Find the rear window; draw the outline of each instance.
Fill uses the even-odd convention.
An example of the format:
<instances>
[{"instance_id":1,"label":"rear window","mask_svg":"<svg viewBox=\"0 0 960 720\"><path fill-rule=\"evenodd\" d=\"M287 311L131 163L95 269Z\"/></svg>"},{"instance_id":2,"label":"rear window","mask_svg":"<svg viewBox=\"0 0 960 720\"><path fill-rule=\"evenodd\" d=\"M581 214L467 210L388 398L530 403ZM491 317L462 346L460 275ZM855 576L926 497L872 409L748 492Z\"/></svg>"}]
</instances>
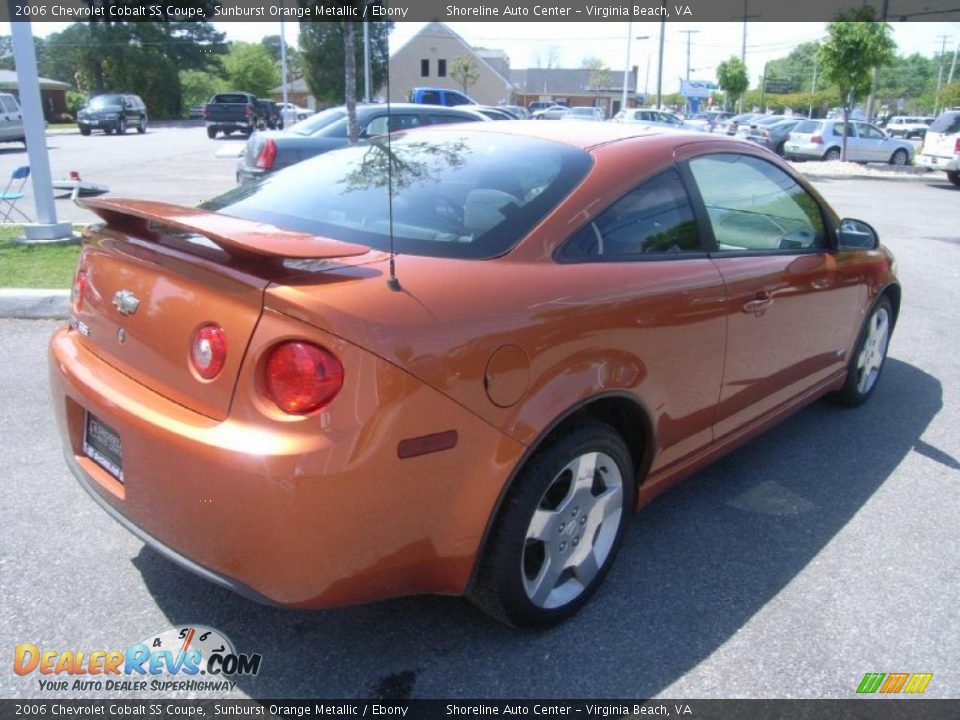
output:
<instances>
[{"instance_id":1,"label":"rear window","mask_svg":"<svg viewBox=\"0 0 960 720\"><path fill-rule=\"evenodd\" d=\"M929 130L933 132L951 134L960 132L960 112L945 112L938 117L930 126Z\"/></svg>"},{"instance_id":2,"label":"rear window","mask_svg":"<svg viewBox=\"0 0 960 720\"><path fill-rule=\"evenodd\" d=\"M822 125L820 122L812 121L802 121L795 128L794 132L799 133L815 133L820 131Z\"/></svg>"},{"instance_id":3,"label":"rear window","mask_svg":"<svg viewBox=\"0 0 960 720\"><path fill-rule=\"evenodd\" d=\"M291 132L307 136L316 134L322 129L338 121L346 118L347 114L345 110L341 108L332 108L313 115L294 125L290 129Z\"/></svg>"},{"instance_id":4,"label":"rear window","mask_svg":"<svg viewBox=\"0 0 960 720\"><path fill-rule=\"evenodd\" d=\"M232 93L225 93L221 94L218 94L213 97L212 103L231 104L247 104L249 100L248 96L242 94Z\"/></svg>"},{"instance_id":5,"label":"rear window","mask_svg":"<svg viewBox=\"0 0 960 720\"><path fill-rule=\"evenodd\" d=\"M590 156L581 150L556 142L500 134L426 130L378 139L327 153L273 174L255 184L243 185L201 206L225 214L344 241L360 243L381 250L389 250L391 225L396 252L446 258L491 258L507 252L580 182L591 166Z\"/></svg>"}]
</instances>

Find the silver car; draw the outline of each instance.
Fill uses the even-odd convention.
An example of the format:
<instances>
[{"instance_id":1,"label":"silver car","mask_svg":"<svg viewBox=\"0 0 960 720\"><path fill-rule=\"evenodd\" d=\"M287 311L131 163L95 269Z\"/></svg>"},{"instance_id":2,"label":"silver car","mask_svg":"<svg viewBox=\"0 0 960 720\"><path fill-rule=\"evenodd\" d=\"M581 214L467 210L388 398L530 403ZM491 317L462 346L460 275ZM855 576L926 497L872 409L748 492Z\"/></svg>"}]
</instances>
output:
<instances>
[{"instance_id":1,"label":"silver car","mask_svg":"<svg viewBox=\"0 0 960 720\"><path fill-rule=\"evenodd\" d=\"M910 165L916 151L914 143L892 138L875 126L866 122L854 121L847 124L840 120L807 120L800 123L790 134L784 146L784 155L790 159L840 160L844 130L847 135L847 160L858 162L881 162L899 166Z\"/></svg>"},{"instance_id":2,"label":"silver car","mask_svg":"<svg viewBox=\"0 0 960 720\"><path fill-rule=\"evenodd\" d=\"M623 123L636 123L652 125L657 125L679 129L702 131L703 125L691 125L671 113L651 108L631 108L620 111L612 118L612 122Z\"/></svg>"}]
</instances>

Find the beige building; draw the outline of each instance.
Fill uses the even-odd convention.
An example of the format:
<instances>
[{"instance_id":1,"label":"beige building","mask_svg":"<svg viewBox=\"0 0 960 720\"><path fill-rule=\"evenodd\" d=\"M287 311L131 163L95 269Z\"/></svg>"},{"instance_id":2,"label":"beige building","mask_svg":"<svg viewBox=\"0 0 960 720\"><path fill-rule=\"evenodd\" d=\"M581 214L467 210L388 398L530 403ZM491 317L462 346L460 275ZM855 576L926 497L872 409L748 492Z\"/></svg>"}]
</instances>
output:
<instances>
[{"instance_id":1,"label":"beige building","mask_svg":"<svg viewBox=\"0 0 960 720\"><path fill-rule=\"evenodd\" d=\"M416 87L433 87L463 90L462 86L450 76L451 62L464 55L473 59L479 74L478 80L467 87L466 94L481 104L494 105L509 103L512 93L512 86L507 76L509 72L509 58L501 51L486 49L475 50L460 36L443 23L435 21L428 24L393 54L390 59L389 97L392 102L406 101L411 90ZM384 87L378 94L386 99L387 93Z\"/></svg>"}]
</instances>

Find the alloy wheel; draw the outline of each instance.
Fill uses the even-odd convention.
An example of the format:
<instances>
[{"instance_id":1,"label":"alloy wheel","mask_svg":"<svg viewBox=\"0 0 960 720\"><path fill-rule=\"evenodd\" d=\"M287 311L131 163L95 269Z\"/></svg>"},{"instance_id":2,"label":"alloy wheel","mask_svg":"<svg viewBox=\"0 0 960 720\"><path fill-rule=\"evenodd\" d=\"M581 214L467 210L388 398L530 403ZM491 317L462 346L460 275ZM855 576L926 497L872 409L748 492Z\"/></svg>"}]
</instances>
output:
<instances>
[{"instance_id":1,"label":"alloy wheel","mask_svg":"<svg viewBox=\"0 0 960 720\"><path fill-rule=\"evenodd\" d=\"M525 537L521 566L524 589L532 604L545 609L557 608L572 602L589 587L610 555L622 520L624 500L623 480L620 469L612 457L602 452L589 452L575 458L556 475L544 493L529 523Z\"/></svg>"},{"instance_id":2,"label":"alloy wheel","mask_svg":"<svg viewBox=\"0 0 960 720\"><path fill-rule=\"evenodd\" d=\"M876 382L881 370L886 355L890 332L890 316L886 307L880 306L874 313L870 319L867 329L867 333L857 360L856 370L857 374L857 389L862 394L868 393Z\"/></svg>"}]
</instances>

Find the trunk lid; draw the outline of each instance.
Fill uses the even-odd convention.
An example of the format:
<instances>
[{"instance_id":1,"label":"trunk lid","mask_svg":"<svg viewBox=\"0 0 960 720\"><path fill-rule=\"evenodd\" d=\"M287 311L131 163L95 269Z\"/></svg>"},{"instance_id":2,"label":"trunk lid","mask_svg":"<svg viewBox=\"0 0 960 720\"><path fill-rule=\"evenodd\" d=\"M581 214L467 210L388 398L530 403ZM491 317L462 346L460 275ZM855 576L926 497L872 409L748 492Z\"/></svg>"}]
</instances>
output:
<instances>
[{"instance_id":1,"label":"trunk lid","mask_svg":"<svg viewBox=\"0 0 960 720\"><path fill-rule=\"evenodd\" d=\"M74 305L71 323L82 335L82 343L105 361L158 394L217 421L227 416L243 357L262 310L264 290L271 280L284 273L284 258L334 258L365 254L366 247L292 232L215 213L159 203L117 200L89 200L82 203L108 221L107 225L91 231L79 265L86 278L79 307ZM217 376L206 381L191 367L190 354L196 331L211 323L223 328L227 341L226 362Z\"/></svg>"}]
</instances>

